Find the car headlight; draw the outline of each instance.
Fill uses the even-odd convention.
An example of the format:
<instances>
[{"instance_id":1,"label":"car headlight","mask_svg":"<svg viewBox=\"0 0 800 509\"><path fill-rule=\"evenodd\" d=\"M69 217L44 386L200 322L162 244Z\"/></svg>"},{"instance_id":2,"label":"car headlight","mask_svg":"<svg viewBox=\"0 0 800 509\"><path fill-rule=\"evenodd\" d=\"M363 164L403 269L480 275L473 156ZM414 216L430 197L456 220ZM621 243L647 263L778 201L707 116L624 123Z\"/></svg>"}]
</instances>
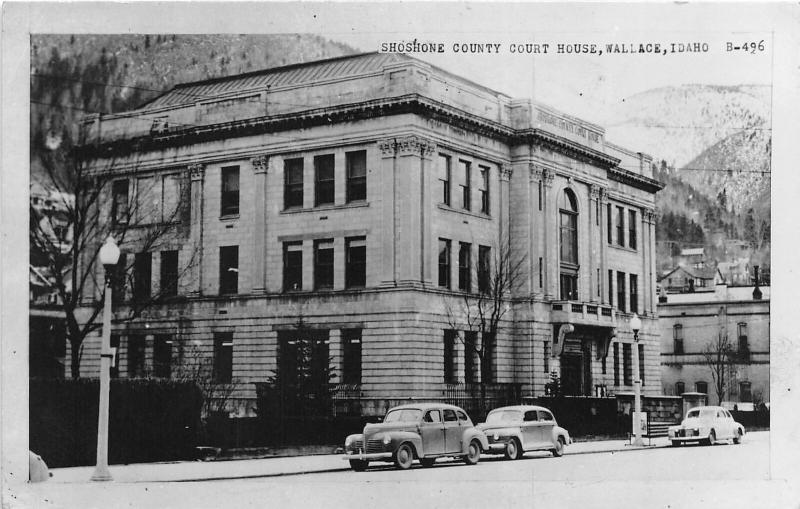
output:
<instances>
[{"instance_id":1,"label":"car headlight","mask_svg":"<svg viewBox=\"0 0 800 509\"><path fill-rule=\"evenodd\" d=\"M383 443L384 445L388 445L391 441L391 437L389 435L385 435L383 439Z\"/></svg>"},{"instance_id":2,"label":"car headlight","mask_svg":"<svg viewBox=\"0 0 800 509\"><path fill-rule=\"evenodd\" d=\"M493 436L493 438L495 441L499 439L499 434L497 433L496 432Z\"/></svg>"},{"instance_id":3,"label":"car headlight","mask_svg":"<svg viewBox=\"0 0 800 509\"><path fill-rule=\"evenodd\" d=\"M345 443L345 447L349 447L353 442L353 436L348 436L346 439Z\"/></svg>"}]
</instances>

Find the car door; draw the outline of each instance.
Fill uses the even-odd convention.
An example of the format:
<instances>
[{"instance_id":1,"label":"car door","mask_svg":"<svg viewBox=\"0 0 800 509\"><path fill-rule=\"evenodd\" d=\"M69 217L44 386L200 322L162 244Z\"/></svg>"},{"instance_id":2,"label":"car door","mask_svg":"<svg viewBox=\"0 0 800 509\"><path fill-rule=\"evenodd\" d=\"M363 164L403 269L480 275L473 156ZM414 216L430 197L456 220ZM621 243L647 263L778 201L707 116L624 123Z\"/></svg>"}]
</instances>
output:
<instances>
[{"instance_id":1,"label":"car door","mask_svg":"<svg viewBox=\"0 0 800 509\"><path fill-rule=\"evenodd\" d=\"M455 410L449 409L443 409L445 444L445 453L457 453L461 451L463 429L458 420Z\"/></svg>"},{"instance_id":2,"label":"car door","mask_svg":"<svg viewBox=\"0 0 800 509\"><path fill-rule=\"evenodd\" d=\"M717 409L714 425L715 430L716 428L717 438L726 439L730 437L730 426L728 421L725 415L725 411L721 409Z\"/></svg>"},{"instance_id":3,"label":"car door","mask_svg":"<svg viewBox=\"0 0 800 509\"><path fill-rule=\"evenodd\" d=\"M541 440L539 445L542 447L547 446L551 446L554 444L553 439L553 429L555 425L555 421L553 416L549 411L543 410L538 410L539 426Z\"/></svg>"},{"instance_id":4,"label":"car door","mask_svg":"<svg viewBox=\"0 0 800 509\"><path fill-rule=\"evenodd\" d=\"M443 454L445 446L444 437L445 439L444 428L440 410L436 409L431 409L426 411L420 424L420 430L423 446L424 456L430 455Z\"/></svg>"},{"instance_id":5,"label":"car door","mask_svg":"<svg viewBox=\"0 0 800 509\"><path fill-rule=\"evenodd\" d=\"M523 450L530 450L538 447L542 439L539 424L537 412L536 410L529 410L524 413L521 428L521 433L523 442L522 446Z\"/></svg>"}]
</instances>

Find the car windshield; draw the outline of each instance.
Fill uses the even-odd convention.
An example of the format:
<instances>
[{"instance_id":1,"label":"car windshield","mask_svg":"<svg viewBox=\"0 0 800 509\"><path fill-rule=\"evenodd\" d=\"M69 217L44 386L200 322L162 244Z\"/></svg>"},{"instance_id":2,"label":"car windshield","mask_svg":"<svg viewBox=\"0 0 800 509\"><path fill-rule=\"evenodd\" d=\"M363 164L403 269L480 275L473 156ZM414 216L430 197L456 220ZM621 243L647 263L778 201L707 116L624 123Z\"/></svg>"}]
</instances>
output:
<instances>
[{"instance_id":1,"label":"car windshield","mask_svg":"<svg viewBox=\"0 0 800 509\"><path fill-rule=\"evenodd\" d=\"M517 422L522 420L521 412L516 410L503 410L499 411L494 411L490 413L487 417L486 422L488 424L494 424L512 422Z\"/></svg>"},{"instance_id":2,"label":"car windshield","mask_svg":"<svg viewBox=\"0 0 800 509\"><path fill-rule=\"evenodd\" d=\"M712 409L693 409L688 412L687 418L713 418L716 412Z\"/></svg>"},{"instance_id":3,"label":"car windshield","mask_svg":"<svg viewBox=\"0 0 800 509\"><path fill-rule=\"evenodd\" d=\"M422 411L418 409L399 409L397 410L392 410L387 413L384 420L385 423L400 422L415 422L419 421L422 413Z\"/></svg>"}]
</instances>

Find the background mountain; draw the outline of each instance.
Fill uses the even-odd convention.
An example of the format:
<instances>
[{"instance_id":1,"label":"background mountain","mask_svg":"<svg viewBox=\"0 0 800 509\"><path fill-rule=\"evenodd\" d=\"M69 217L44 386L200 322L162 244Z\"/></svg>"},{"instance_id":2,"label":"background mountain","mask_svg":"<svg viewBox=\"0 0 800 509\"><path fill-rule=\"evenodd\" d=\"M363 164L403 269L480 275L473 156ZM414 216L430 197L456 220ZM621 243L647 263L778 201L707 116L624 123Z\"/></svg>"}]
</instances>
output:
<instances>
[{"instance_id":1,"label":"background mountain","mask_svg":"<svg viewBox=\"0 0 800 509\"><path fill-rule=\"evenodd\" d=\"M685 247L704 247L712 260L729 261L744 254L754 264L769 268L770 229L771 87L762 85L720 86L692 84L651 89L627 98L606 123L608 138L629 147L635 147L654 156L654 176L668 186L657 195L659 258L659 268L665 269L675 264L673 255ZM728 249L732 240L742 240L750 246L748 253Z\"/></svg>"}]
</instances>

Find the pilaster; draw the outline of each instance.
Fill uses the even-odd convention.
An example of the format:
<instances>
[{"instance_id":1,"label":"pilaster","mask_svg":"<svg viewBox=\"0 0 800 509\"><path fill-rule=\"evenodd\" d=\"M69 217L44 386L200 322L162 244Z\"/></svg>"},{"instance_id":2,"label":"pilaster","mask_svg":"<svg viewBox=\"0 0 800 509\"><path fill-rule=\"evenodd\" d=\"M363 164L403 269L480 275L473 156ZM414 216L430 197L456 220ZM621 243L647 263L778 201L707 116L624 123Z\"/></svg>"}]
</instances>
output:
<instances>
[{"instance_id":1,"label":"pilaster","mask_svg":"<svg viewBox=\"0 0 800 509\"><path fill-rule=\"evenodd\" d=\"M267 179L270 161L269 155L261 155L251 159L254 176L254 249L252 254L254 271L253 293L265 293L267 286L266 276L267 272L266 262L267 214L267 208L266 199L268 187Z\"/></svg>"},{"instance_id":2,"label":"pilaster","mask_svg":"<svg viewBox=\"0 0 800 509\"><path fill-rule=\"evenodd\" d=\"M545 224L543 214L543 210L540 210L540 202L539 189L543 184L544 167L534 164L529 164L529 195L530 217L529 244L531 275L530 281L531 285L531 293L541 299L544 289L544 266L541 268L543 277L543 286L539 286L539 260L540 254L543 258ZM542 200L544 195L544 189L542 189Z\"/></svg>"},{"instance_id":3,"label":"pilaster","mask_svg":"<svg viewBox=\"0 0 800 509\"><path fill-rule=\"evenodd\" d=\"M600 294L602 271L598 277L597 272L599 268L598 257L598 252L601 248L600 239L597 238L601 228L599 218L600 209L599 205L600 195L600 187L595 184L591 184L589 190L589 224L588 229L589 255L589 280L595 283L590 285L590 302L598 302Z\"/></svg>"},{"instance_id":4,"label":"pilaster","mask_svg":"<svg viewBox=\"0 0 800 509\"><path fill-rule=\"evenodd\" d=\"M543 243L544 263L544 277L545 299L552 299L558 295L557 285L558 277L558 246L556 205L553 193L553 184L555 175L552 170L546 168L542 170L543 193L543 213L542 215L544 235Z\"/></svg>"},{"instance_id":5,"label":"pilaster","mask_svg":"<svg viewBox=\"0 0 800 509\"><path fill-rule=\"evenodd\" d=\"M188 166L191 184L190 225L190 245L192 250L190 271L190 281L185 285L188 289L187 294L191 296L202 296L203 236L204 183L205 169L205 164L196 163Z\"/></svg>"}]
</instances>

